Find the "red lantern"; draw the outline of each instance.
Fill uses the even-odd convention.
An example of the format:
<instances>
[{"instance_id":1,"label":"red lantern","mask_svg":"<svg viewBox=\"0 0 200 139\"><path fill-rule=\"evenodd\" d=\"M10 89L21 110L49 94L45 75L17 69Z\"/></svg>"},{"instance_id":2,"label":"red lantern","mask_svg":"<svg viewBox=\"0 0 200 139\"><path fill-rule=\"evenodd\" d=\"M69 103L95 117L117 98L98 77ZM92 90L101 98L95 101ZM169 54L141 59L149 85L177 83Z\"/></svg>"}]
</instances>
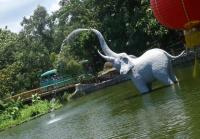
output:
<instances>
[{"instance_id":1,"label":"red lantern","mask_svg":"<svg viewBox=\"0 0 200 139\"><path fill-rule=\"evenodd\" d=\"M174 29L188 29L193 27L200 23L200 15L199 11L200 7L200 0L151 0L151 6L153 10L153 12L158 21L165 26Z\"/></svg>"},{"instance_id":2,"label":"red lantern","mask_svg":"<svg viewBox=\"0 0 200 139\"><path fill-rule=\"evenodd\" d=\"M199 11L200 5L200 0L150 0L152 9L155 16L160 23L167 27L174 29L184 29L185 40L186 42L186 47L191 48L197 47L200 46L200 15ZM200 76L200 71L199 66L200 68L197 58L197 51L195 54L195 64L193 74L194 77Z\"/></svg>"}]
</instances>

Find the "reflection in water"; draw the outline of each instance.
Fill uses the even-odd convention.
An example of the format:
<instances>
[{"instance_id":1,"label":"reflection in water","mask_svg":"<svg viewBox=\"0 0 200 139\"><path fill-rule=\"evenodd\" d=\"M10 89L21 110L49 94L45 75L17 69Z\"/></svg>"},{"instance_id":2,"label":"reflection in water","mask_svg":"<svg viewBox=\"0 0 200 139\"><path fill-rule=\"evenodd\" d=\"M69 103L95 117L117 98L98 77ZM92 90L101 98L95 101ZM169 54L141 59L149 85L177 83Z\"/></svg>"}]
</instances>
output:
<instances>
[{"instance_id":1,"label":"reflection in water","mask_svg":"<svg viewBox=\"0 0 200 139\"><path fill-rule=\"evenodd\" d=\"M175 85L170 88L167 88L165 92L162 93L162 97L158 98L164 101L159 102L155 102L152 97L154 97L154 95L146 95L142 96L143 108L139 110L138 111L136 116L138 123L138 132L140 137L151 138L157 138L164 135L167 137L180 137L178 138L186 137L187 135L186 131L187 127L188 118L186 115L184 108L183 101L177 96L176 92L180 90L176 90ZM179 130L178 132L175 130ZM174 134L171 133L176 133Z\"/></svg>"},{"instance_id":2,"label":"reflection in water","mask_svg":"<svg viewBox=\"0 0 200 139\"><path fill-rule=\"evenodd\" d=\"M200 88L199 86L200 80L194 80L186 74L186 75L182 73L188 73L188 69L178 71L178 73L181 77L180 85L176 84L172 86L159 88L151 93L140 96L136 96L135 89L130 82L123 83L116 86L110 87L79 99L78 101L74 101L68 104L64 108L29 122L23 124L14 128L12 128L0 133L0 137L4 139L45 139L49 138L56 139L111 139L111 138L118 139L149 138L153 139L162 138L198 138L200 135L200 109L198 109L200 102Z\"/></svg>"},{"instance_id":3,"label":"reflection in water","mask_svg":"<svg viewBox=\"0 0 200 139\"><path fill-rule=\"evenodd\" d=\"M46 123L48 124L46 125L52 124L61 120L63 119L60 117L56 118L54 118Z\"/></svg>"}]
</instances>

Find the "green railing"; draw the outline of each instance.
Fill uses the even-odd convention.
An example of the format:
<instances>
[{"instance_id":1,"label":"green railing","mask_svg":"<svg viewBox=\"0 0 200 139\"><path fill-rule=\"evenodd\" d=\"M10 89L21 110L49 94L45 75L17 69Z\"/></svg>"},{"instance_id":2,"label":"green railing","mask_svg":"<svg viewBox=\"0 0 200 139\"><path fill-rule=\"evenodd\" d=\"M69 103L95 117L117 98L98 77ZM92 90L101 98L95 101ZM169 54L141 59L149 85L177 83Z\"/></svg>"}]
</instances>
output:
<instances>
[{"instance_id":1,"label":"green railing","mask_svg":"<svg viewBox=\"0 0 200 139\"><path fill-rule=\"evenodd\" d=\"M56 80L53 82L49 82L49 84L45 86L41 87L40 88L45 91L49 91L53 89L60 88L66 86L70 84L72 84L76 83L76 80L72 78L64 78L60 80Z\"/></svg>"}]
</instances>

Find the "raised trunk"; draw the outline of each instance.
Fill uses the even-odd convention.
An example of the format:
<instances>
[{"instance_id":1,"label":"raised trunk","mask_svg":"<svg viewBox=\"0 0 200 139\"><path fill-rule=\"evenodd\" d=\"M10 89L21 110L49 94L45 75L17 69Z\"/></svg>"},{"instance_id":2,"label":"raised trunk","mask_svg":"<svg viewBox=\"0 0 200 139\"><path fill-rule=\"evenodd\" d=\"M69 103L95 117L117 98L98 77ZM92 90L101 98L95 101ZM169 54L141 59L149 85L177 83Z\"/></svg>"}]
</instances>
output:
<instances>
[{"instance_id":1,"label":"raised trunk","mask_svg":"<svg viewBox=\"0 0 200 139\"><path fill-rule=\"evenodd\" d=\"M98 30L94 29L85 29L79 28L81 29L77 29L71 32L66 38L63 42L62 46L61 47L61 51L62 49L62 48L65 42L69 41L72 37L79 33L83 31L88 31L90 30L96 34L99 40L100 44L100 45L102 49L105 54L105 55L113 57L118 57L118 54L114 52L110 49L106 43L105 39L104 38L100 32Z\"/></svg>"},{"instance_id":2,"label":"raised trunk","mask_svg":"<svg viewBox=\"0 0 200 139\"><path fill-rule=\"evenodd\" d=\"M97 30L95 29L91 29L97 36L99 40L100 44L101 47L104 53L108 56L114 57L118 57L118 54L112 51L108 46L104 38L101 33Z\"/></svg>"}]
</instances>

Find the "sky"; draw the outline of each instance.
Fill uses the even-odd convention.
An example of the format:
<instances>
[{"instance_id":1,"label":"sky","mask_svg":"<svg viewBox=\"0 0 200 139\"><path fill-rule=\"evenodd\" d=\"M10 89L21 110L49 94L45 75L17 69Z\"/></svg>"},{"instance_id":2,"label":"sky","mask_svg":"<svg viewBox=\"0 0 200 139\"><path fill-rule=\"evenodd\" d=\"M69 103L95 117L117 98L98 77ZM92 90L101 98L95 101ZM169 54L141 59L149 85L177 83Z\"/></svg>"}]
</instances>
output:
<instances>
[{"instance_id":1,"label":"sky","mask_svg":"<svg viewBox=\"0 0 200 139\"><path fill-rule=\"evenodd\" d=\"M6 25L10 31L18 33L21 29L21 27L20 23L23 19L23 17L28 17L33 14L33 12L37 7L39 5L44 6L50 15L53 11L55 11L59 9L59 5L58 4L60 0L0 0L0 28L5 28Z\"/></svg>"}]
</instances>

